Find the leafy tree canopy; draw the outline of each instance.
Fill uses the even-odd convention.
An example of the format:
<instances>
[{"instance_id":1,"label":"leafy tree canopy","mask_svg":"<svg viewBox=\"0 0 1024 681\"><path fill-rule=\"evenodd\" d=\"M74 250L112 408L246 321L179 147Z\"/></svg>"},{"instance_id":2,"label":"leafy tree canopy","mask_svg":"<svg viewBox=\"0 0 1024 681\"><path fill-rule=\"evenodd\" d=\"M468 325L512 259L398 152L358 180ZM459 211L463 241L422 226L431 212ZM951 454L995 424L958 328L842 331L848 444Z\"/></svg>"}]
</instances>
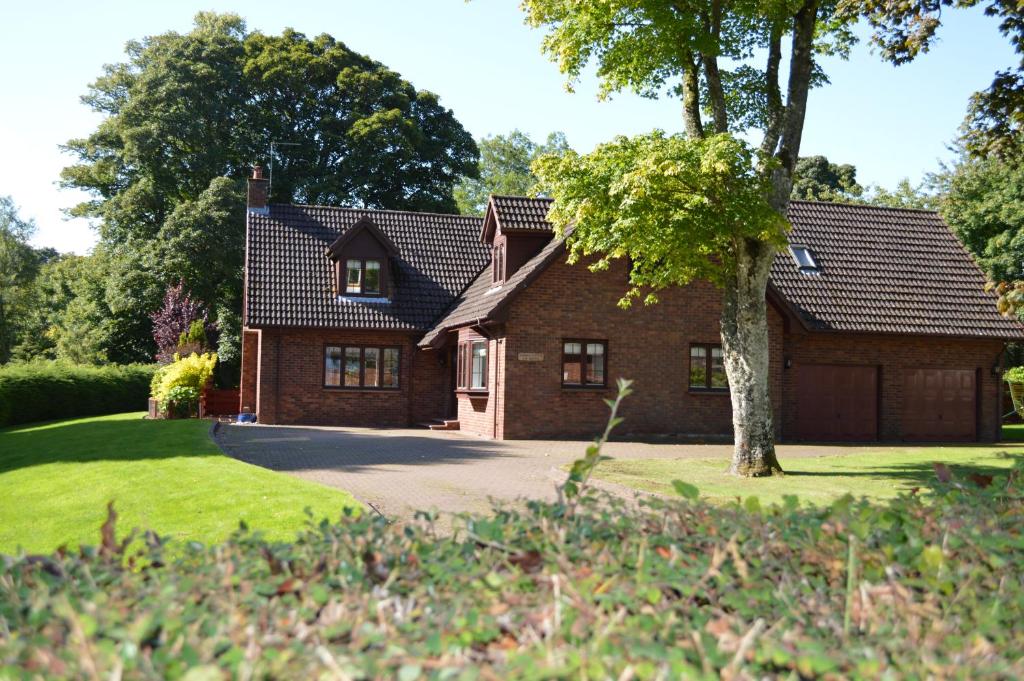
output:
<instances>
[{"instance_id":1,"label":"leafy tree canopy","mask_svg":"<svg viewBox=\"0 0 1024 681\"><path fill-rule=\"evenodd\" d=\"M12 349L29 307L26 303L28 288L41 262L40 256L28 243L36 228L33 221L21 218L12 198L0 195L0 365L11 359Z\"/></svg>"},{"instance_id":2,"label":"leafy tree canopy","mask_svg":"<svg viewBox=\"0 0 1024 681\"><path fill-rule=\"evenodd\" d=\"M831 162L825 156L818 155L807 157L801 157L795 165L793 181L792 199L843 202L851 202L861 198L865 189L856 181L856 168L851 164L836 164Z\"/></svg>"},{"instance_id":3,"label":"leafy tree canopy","mask_svg":"<svg viewBox=\"0 0 1024 681\"><path fill-rule=\"evenodd\" d=\"M552 132L543 144L537 144L525 133L515 130L508 134L485 137L477 143L480 150L479 177L465 177L455 189L455 197L460 213L470 215L482 215L486 208L488 198L491 194L508 195L529 195L534 192L538 180L531 169L531 163L542 155L549 154L562 155L570 149L563 132Z\"/></svg>"},{"instance_id":4,"label":"leafy tree canopy","mask_svg":"<svg viewBox=\"0 0 1024 681\"><path fill-rule=\"evenodd\" d=\"M778 246L785 243L786 220L768 203L768 179L755 168L756 152L727 133L698 139L660 133L618 138L583 156L569 150L563 157L545 156L534 165L545 188L558 198L549 216L554 224L573 231L570 243L571 262L586 256L597 256L591 269L606 269L612 259L626 257L631 261L630 286L622 304L646 292L646 302L654 302L656 290L705 278L724 286L737 267L738 242L749 238Z\"/></svg>"},{"instance_id":5,"label":"leafy tree canopy","mask_svg":"<svg viewBox=\"0 0 1024 681\"><path fill-rule=\"evenodd\" d=\"M123 328L131 327L132 345L146 348L139 360L152 358L148 313L156 309L167 286L178 281L209 306L240 307L243 242L244 180L252 163L274 163L271 201L354 205L378 208L454 211L453 187L460 177L477 175L478 150L472 138L432 92L418 90L384 65L358 53L326 34L310 38L289 28L278 36L249 31L236 14L199 13L190 33L169 32L128 43L125 62L108 65L82 100L105 117L91 136L67 142L66 149L78 159L62 172L63 185L88 190L93 198L75 207L71 214L98 218L109 273L104 300ZM286 143L273 159L269 157L271 141Z\"/></svg>"},{"instance_id":6,"label":"leafy tree canopy","mask_svg":"<svg viewBox=\"0 0 1024 681\"><path fill-rule=\"evenodd\" d=\"M945 219L986 270L990 277L996 280L1013 280L1024 279L1024 154L1019 152L1008 158L989 157L978 158L965 153L952 165L936 175L934 180L943 196L940 210Z\"/></svg>"}]
</instances>

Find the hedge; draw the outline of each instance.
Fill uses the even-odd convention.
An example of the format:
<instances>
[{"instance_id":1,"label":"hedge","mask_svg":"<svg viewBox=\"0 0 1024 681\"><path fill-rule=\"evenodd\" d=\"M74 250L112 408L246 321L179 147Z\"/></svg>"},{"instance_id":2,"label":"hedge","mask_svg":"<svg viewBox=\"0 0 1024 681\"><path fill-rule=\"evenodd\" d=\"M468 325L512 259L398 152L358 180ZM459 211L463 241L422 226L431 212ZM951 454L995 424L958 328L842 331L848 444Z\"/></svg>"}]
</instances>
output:
<instances>
[{"instance_id":1,"label":"hedge","mask_svg":"<svg viewBox=\"0 0 1024 681\"><path fill-rule=\"evenodd\" d=\"M452 534L439 536L429 513L401 527L369 514L310 524L293 542L274 543L243 527L222 546L177 546L151 535L126 546L109 519L100 546L74 554L0 559L0 678L396 678L400 679L679 678L1024 678L1024 537L1024 469L1019 465L1004 477L955 480L939 465L936 487L880 505L847 497L824 509L796 502L764 508L754 499L720 508L699 500L693 487L680 483L681 499L627 502L585 491L579 504L533 502L525 508L498 507L492 516L461 515Z\"/></svg>"},{"instance_id":2,"label":"hedge","mask_svg":"<svg viewBox=\"0 0 1024 681\"><path fill-rule=\"evenodd\" d=\"M41 361L0 366L0 426L38 421L130 411L141 411L145 409L155 365L121 365L93 366Z\"/></svg>"}]
</instances>

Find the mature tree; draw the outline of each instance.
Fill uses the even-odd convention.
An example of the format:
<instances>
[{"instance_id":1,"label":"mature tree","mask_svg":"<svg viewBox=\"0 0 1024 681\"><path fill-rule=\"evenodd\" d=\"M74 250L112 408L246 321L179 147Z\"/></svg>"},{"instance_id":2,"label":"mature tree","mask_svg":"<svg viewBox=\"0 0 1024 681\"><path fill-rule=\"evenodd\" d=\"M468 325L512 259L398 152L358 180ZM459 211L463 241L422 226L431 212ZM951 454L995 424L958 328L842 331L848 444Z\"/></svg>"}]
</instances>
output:
<instances>
[{"instance_id":1,"label":"mature tree","mask_svg":"<svg viewBox=\"0 0 1024 681\"><path fill-rule=\"evenodd\" d=\"M864 189L856 180L856 168L851 164L834 164L825 156L818 155L799 158L794 168L791 198L796 199L847 203L856 202L864 195Z\"/></svg>"},{"instance_id":2,"label":"mature tree","mask_svg":"<svg viewBox=\"0 0 1024 681\"><path fill-rule=\"evenodd\" d=\"M455 199L460 213L468 215L483 215L490 194L509 195L528 195L535 191L538 179L531 169L532 162L544 154L564 154L570 148L562 132L551 132L544 144L537 144L525 133L515 129L510 134L485 137L477 143L480 150L479 177L465 177L455 189Z\"/></svg>"},{"instance_id":3,"label":"mature tree","mask_svg":"<svg viewBox=\"0 0 1024 681\"><path fill-rule=\"evenodd\" d=\"M964 128L964 141L968 150L979 155L1013 153L1024 130L1024 6L1017 0L906 0L900 3L889 0L844 0L841 4L842 12L848 17L866 15L875 30L872 40L880 49L885 58L895 64L907 63L923 52L928 51L940 27L944 9L983 6L986 15L998 18L1000 32L1008 38L1021 58L1015 67L998 71L989 87L974 94L971 98Z\"/></svg>"},{"instance_id":4,"label":"mature tree","mask_svg":"<svg viewBox=\"0 0 1024 681\"><path fill-rule=\"evenodd\" d=\"M725 365L730 384L735 438L732 472L741 475L767 475L781 470L776 458L768 382L768 331L765 295L769 270L781 239L779 226L787 209L800 148L809 89L826 81L815 57L824 54L846 55L852 39L847 22L837 15L835 1L799 0L793 3L755 2L738 4L712 0L689 3L620 0L604 3L581 3L570 0L524 0L529 24L549 28L543 47L572 81L578 78L590 62L595 61L603 95L626 89L651 97L670 92L680 98L688 145L673 137L649 137L612 143L633 156L620 158L621 165L606 176L607 186L595 168L589 177L595 202L599 193L638 182L617 208L632 215L633 221L676 243L673 250L654 237L615 247L620 222L600 221L611 213L587 214L585 200L557 211L559 228L576 221L570 239L601 245L597 232L610 231L606 255L630 258L632 287L684 284L708 271L680 261L674 268L660 258L687 245L720 269L716 278L723 290L722 334ZM755 187L753 175L760 175L761 203L750 207L731 195L720 195L714 187L687 184L715 176L731 178L738 187ZM557 202L565 202L568 179L558 170L574 170L570 163L543 169ZM759 129L763 135L756 154L721 136L747 129ZM719 230L710 233L693 217L717 199L722 217L708 225ZM676 184L655 182L660 163L673 172ZM748 217L747 211L764 217L758 224L742 225L730 215ZM580 168L603 167L600 149L592 159L576 164ZM662 235L654 225L676 225ZM785 92L781 82L783 64L787 70ZM769 214L759 210L764 203L773 209Z\"/></svg>"},{"instance_id":5,"label":"mature tree","mask_svg":"<svg viewBox=\"0 0 1024 681\"><path fill-rule=\"evenodd\" d=\"M28 284L33 280L41 259L28 242L35 230L34 221L21 219L11 197L2 196L0 200L0 365L9 361L18 336L18 329L23 320Z\"/></svg>"},{"instance_id":6,"label":"mature tree","mask_svg":"<svg viewBox=\"0 0 1024 681\"><path fill-rule=\"evenodd\" d=\"M894 189L890 190L878 185L870 185L865 191L861 203L877 206L922 210L937 210L940 198L935 194L928 191L925 182L914 186L908 178L904 178L899 181Z\"/></svg>"},{"instance_id":7,"label":"mature tree","mask_svg":"<svg viewBox=\"0 0 1024 681\"><path fill-rule=\"evenodd\" d=\"M943 216L992 279L997 281L1024 280L1024 144L1021 151L1008 158L991 157L980 158L964 153L951 165L936 175L933 180L942 195L940 210Z\"/></svg>"},{"instance_id":8,"label":"mature tree","mask_svg":"<svg viewBox=\"0 0 1024 681\"><path fill-rule=\"evenodd\" d=\"M167 286L180 280L209 306L236 308L240 305L243 246L244 179L252 162L273 163L272 201L343 204L392 209L454 211L453 187L460 177L476 175L478 153L473 139L432 93L417 89L382 64L353 51L326 34L311 38L290 29L275 37L248 31L238 15L199 13L190 33L169 32L127 44L127 61L106 67L105 73L93 83L83 101L105 117L90 137L68 141L67 148L78 160L61 174L66 186L88 190L94 198L77 206L71 213L99 219L108 277L105 299L133 353L140 344L152 351L148 313L156 309ZM287 143L271 158L271 142Z\"/></svg>"}]
</instances>

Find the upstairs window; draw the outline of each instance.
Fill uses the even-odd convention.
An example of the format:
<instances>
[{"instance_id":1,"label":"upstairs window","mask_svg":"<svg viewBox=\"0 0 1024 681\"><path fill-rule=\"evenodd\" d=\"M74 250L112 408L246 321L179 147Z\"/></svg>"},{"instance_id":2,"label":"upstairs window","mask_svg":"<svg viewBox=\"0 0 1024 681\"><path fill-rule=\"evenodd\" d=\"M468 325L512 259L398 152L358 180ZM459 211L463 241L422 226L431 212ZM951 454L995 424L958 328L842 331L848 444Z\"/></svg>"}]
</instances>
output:
<instances>
[{"instance_id":1,"label":"upstairs window","mask_svg":"<svg viewBox=\"0 0 1024 681\"><path fill-rule=\"evenodd\" d=\"M694 344L690 346L689 371L689 389L695 391L728 391L728 383L725 371L723 351L720 345L712 344Z\"/></svg>"},{"instance_id":2,"label":"upstairs window","mask_svg":"<svg viewBox=\"0 0 1024 681\"><path fill-rule=\"evenodd\" d=\"M345 289L345 295L380 295L382 291L382 268L381 261L376 259L348 259L346 262Z\"/></svg>"},{"instance_id":3,"label":"upstairs window","mask_svg":"<svg viewBox=\"0 0 1024 681\"><path fill-rule=\"evenodd\" d=\"M815 274L820 272L820 268L809 247L802 245L791 245L790 250L795 262L802 273L809 274Z\"/></svg>"},{"instance_id":4,"label":"upstairs window","mask_svg":"<svg viewBox=\"0 0 1024 681\"><path fill-rule=\"evenodd\" d=\"M457 387L464 390L487 390L487 385L488 352L486 340L474 340L460 343L457 352Z\"/></svg>"},{"instance_id":5,"label":"upstairs window","mask_svg":"<svg viewBox=\"0 0 1024 681\"><path fill-rule=\"evenodd\" d=\"M569 387L606 387L606 367L607 341L568 339L563 341L562 372L562 385Z\"/></svg>"}]
</instances>

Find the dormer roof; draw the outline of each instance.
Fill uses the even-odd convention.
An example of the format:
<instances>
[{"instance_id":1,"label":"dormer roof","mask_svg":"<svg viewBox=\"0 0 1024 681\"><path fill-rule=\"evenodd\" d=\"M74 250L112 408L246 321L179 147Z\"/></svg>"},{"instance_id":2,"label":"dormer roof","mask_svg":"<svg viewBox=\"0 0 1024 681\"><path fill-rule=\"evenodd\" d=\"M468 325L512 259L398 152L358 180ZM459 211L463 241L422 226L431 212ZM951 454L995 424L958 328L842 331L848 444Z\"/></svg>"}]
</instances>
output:
<instances>
[{"instance_id":1,"label":"dormer roof","mask_svg":"<svg viewBox=\"0 0 1024 681\"><path fill-rule=\"evenodd\" d=\"M394 242L380 229L369 215L360 215L352 225L342 231L340 235L326 249L327 256L333 260L337 260L344 250L345 245L352 241L357 235L363 232L367 232L380 244L390 257L396 257L400 254Z\"/></svg>"},{"instance_id":2,"label":"dormer roof","mask_svg":"<svg viewBox=\"0 0 1024 681\"><path fill-rule=\"evenodd\" d=\"M491 243L497 230L504 233L521 231L526 232L553 232L553 227L546 217L554 201L549 198L534 198L510 196L490 195L481 232L481 242Z\"/></svg>"}]
</instances>

